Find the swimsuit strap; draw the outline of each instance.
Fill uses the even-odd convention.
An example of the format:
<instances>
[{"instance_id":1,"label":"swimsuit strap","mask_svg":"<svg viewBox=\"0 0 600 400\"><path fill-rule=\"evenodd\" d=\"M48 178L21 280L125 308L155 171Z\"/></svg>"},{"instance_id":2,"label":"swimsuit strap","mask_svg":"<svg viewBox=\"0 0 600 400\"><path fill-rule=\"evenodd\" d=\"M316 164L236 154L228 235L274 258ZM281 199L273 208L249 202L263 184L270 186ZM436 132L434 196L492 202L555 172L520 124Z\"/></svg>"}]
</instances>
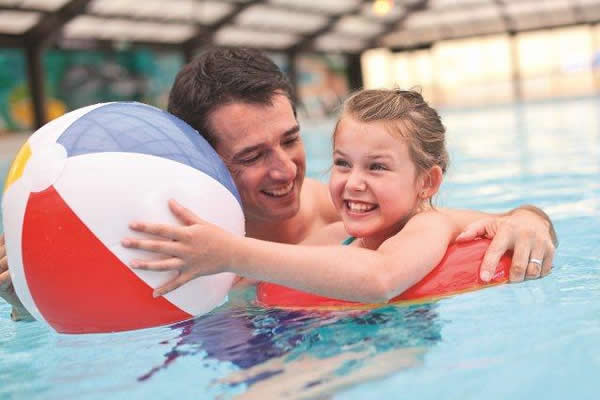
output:
<instances>
[{"instance_id":1,"label":"swimsuit strap","mask_svg":"<svg viewBox=\"0 0 600 400\"><path fill-rule=\"evenodd\" d=\"M356 238L351 236L351 237L346 238L342 243L342 245L350 245Z\"/></svg>"}]
</instances>

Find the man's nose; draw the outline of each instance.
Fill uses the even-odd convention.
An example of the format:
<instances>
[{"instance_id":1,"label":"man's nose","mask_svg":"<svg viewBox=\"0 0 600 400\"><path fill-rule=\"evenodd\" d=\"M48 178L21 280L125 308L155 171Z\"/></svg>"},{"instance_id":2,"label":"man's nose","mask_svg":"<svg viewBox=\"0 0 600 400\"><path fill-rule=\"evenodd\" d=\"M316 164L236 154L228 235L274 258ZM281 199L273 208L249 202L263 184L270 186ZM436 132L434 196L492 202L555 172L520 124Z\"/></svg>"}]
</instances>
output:
<instances>
[{"instance_id":1,"label":"man's nose","mask_svg":"<svg viewBox=\"0 0 600 400\"><path fill-rule=\"evenodd\" d=\"M270 167L270 174L273 179L280 180L289 180L294 178L297 172L297 166L290 155L282 149L278 149L273 152L272 163Z\"/></svg>"}]
</instances>

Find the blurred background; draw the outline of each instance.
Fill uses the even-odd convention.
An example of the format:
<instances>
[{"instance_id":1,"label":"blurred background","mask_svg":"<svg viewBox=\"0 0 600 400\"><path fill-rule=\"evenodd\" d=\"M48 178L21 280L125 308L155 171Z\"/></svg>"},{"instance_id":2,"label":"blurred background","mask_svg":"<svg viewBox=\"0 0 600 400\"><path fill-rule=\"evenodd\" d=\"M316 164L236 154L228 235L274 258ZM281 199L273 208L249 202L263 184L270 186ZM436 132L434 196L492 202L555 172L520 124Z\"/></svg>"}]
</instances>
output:
<instances>
[{"instance_id":1,"label":"blurred background","mask_svg":"<svg viewBox=\"0 0 600 400\"><path fill-rule=\"evenodd\" d=\"M171 83L180 67L208 45L256 47L266 51L289 76L298 90L301 116L311 119L327 118L334 114L339 101L350 91L362 87L399 86L405 88L420 87L427 100L439 107L467 107L543 100L551 98L593 96L600 88L600 0L168 0L0 0L0 133L30 131L70 110L93 103L120 100L135 100L165 108Z\"/></svg>"}]
</instances>

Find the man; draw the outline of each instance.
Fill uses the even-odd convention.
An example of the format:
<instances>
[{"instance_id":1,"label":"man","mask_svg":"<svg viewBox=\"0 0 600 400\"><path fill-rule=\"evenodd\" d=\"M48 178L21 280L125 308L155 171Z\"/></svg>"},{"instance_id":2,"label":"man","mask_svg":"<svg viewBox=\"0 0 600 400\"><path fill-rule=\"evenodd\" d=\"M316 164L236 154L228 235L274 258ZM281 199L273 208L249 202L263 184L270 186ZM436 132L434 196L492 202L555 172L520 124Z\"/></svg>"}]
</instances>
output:
<instances>
[{"instance_id":1,"label":"man","mask_svg":"<svg viewBox=\"0 0 600 400\"><path fill-rule=\"evenodd\" d=\"M263 240L287 243L300 243L310 233L338 220L325 185L305 177L305 155L296 117L295 100L288 80L273 62L258 50L213 48L202 53L178 73L170 94L168 111L182 119L201 133L216 150L230 170L240 193L246 218L246 232L248 236ZM500 257L508 250L514 251L510 275L510 281L536 278L550 272L557 242L551 222L542 211L532 206L523 206L506 214L492 215L475 211L457 210L445 210L464 230L461 238L468 238L485 235L493 239L481 266L481 277L485 282L490 279ZM13 305L13 319L31 318L14 294L9 275L3 242L0 246L0 296Z\"/></svg>"}]
</instances>

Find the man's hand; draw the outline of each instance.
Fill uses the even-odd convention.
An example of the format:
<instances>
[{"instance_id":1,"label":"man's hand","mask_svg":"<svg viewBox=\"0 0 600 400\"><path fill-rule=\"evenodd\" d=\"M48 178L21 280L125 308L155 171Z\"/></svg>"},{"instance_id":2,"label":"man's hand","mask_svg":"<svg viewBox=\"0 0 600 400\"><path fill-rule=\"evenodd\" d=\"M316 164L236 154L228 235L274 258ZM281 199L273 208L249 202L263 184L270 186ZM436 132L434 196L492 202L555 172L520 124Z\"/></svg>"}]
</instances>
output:
<instances>
[{"instance_id":1,"label":"man's hand","mask_svg":"<svg viewBox=\"0 0 600 400\"><path fill-rule=\"evenodd\" d=\"M21 320L33 320L33 318L29 312L25 308L19 299L16 295L8 269L8 263L7 259L4 235L0 235L0 297L2 298L13 307L11 315L12 319L16 321Z\"/></svg>"},{"instance_id":2,"label":"man's hand","mask_svg":"<svg viewBox=\"0 0 600 400\"><path fill-rule=\"evenodd\" d=\"M493 239L484 257L480 271L480 278L486 282L492 278L496 267L502 255L509 250L513 251L512 263L509 278L511 282L518 282L524 279L534 279L548 274L551 270L557 242L553 227L547 215L537 208L530 206L524 206L514 210L507 215L482 219L471 224L457 237L456 241L466 241L481 237Z\"/></svg>"}]
</instances>

